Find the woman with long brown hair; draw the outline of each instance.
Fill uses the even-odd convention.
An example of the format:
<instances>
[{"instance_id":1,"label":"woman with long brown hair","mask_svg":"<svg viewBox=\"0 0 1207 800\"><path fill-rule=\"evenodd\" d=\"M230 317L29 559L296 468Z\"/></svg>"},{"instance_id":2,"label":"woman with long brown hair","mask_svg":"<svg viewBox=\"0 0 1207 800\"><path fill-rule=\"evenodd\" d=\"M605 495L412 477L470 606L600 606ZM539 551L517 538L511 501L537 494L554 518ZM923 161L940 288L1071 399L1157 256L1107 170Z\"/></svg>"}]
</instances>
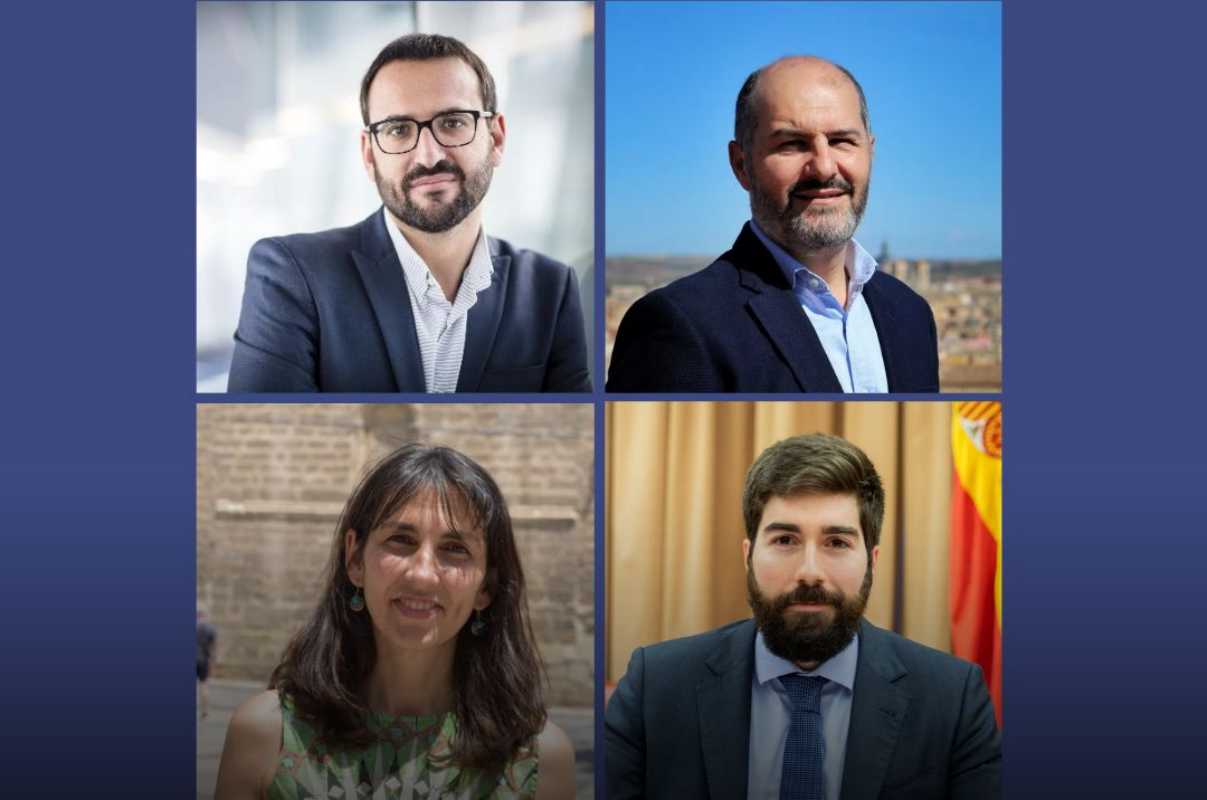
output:
<instances>
[{"instance_id":1,"label":"woman with long brown hair","mask_svg":"<svg viewBox=\"0 0 1207 800\"><path fill-rule=\"evenodd\" d=\"M574 795L573 749L566 735L547 719L543 699L541 665L528 616L523 575L506 503L493 479L475 461L449 448L407 445L378 463L359 484L340 516L320 604L289 645L266 690L238 708L228 730L218 776L216 800L408 798L413 796L469 798L562 798Z\"/></svg>"}]
</instances>

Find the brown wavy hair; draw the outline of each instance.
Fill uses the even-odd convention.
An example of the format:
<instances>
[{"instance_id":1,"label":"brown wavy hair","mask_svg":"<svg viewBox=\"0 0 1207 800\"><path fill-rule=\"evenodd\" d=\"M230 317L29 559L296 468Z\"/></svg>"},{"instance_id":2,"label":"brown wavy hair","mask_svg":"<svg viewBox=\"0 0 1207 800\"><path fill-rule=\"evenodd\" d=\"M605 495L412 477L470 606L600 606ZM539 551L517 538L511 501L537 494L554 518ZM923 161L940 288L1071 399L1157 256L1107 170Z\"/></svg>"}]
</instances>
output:
<instances>
[{"instance_id":1,"label":"brown wavy hair","mask_svg":"<svg viewBox=\"0 0 1207 800\"><path fill-rule=\"evenodd\" d=\"M457 733L451 744L453 760L460 765L497 773L542 730L546 719L542 666L528 614L524 579L506 503L495 481L478 463L452 448L407 444L373 466L347 501L336 528L320 604L289 644L268 685L292 699L298 714L319 729L327 747L352 749L374 741L365 723L368 712L363 691L377 656L370 615L352 611L347 602L356 590L345 569L345 531L356 531L356 548L362 548L367 537L414 498L433 491L450 520L455 509L485 535L487 559L486 589L492 602L481 614L487 625L481 636L472 635L467 624L457 635L453 669L453 683Z\"/></svg>"}]
</instances>

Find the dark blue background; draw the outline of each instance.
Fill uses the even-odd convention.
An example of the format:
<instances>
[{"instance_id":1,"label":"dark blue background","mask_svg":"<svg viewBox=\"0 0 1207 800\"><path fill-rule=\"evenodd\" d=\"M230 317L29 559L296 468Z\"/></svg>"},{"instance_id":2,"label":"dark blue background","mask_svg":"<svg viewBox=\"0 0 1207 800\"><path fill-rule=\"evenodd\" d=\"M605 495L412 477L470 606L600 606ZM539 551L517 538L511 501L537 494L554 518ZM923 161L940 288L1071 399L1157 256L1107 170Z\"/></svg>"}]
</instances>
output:
<instances>
[{"instance_id":1,"label":"dark blue background","mask_svg":"<svg viewBox=\"0 0 1207 800\"><path fill-rule=\"evenodd\" d=\"M1207 708L1207 593L1202 586L1207 541L1205 432L1202 390L1205 244L1203 217L1202 22L1173 1L1122 5L1007 1L1004 8L1004 185L1006 500L1005 771L1007 796L1165 797L1201 794ZM0 297L0 532L0 608L0 796L188 797L194 790L194 419L194 5L148 1L136 4L9 4L3 13L1 49L4 279Z\"/></svg>"}]
</instances>

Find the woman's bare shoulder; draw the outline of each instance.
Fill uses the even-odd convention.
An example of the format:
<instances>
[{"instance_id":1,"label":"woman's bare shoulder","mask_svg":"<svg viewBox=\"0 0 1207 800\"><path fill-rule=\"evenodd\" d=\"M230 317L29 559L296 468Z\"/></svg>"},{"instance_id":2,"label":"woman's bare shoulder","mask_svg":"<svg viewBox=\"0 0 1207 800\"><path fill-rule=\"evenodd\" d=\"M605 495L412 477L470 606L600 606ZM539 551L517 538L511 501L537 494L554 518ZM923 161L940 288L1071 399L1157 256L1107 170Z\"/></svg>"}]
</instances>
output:
<instances>
[{"instance_id":1,"label":"woman's bare shoulder","mask_svg":"<svg viewBox=\"0 0 1207 800\"><path fill-rule=\"evenodd\" d=\"M270 690L254 695L236 709L228 727L219 769L215 800L258 800L262 797L275 771L281 745L283 720L279 697L276 691Z\"/></svg>"},{"instance_id":2,"label":"woman's bare shoulder","mask_svg":"<svg viewBox=\"0 0 1207 800\"><path fill-rule=\"evenodd\" d=\"M538 781L536 796L537 800L562 800L575 797L575 771L574 767L575 753L573 744L564 731L552 721L547 721L545 727L538 736L538 752L539 756Z\"/></svg>"}]
</instances>

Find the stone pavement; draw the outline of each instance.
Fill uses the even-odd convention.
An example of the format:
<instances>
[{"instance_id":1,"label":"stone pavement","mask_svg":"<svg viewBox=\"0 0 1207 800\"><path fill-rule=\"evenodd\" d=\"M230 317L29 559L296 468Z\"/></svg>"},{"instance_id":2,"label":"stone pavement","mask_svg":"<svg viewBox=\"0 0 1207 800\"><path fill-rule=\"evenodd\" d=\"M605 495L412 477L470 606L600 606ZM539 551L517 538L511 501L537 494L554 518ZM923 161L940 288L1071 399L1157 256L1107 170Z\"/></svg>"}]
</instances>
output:
<instances>
[{"instance_id":1,"label":"stone pavement","mask_svg":"<svg viewBox=\"0 0 1207 800\"><path fill-rule=\"evenodd\" d=\"M210 711L206 720L197 720L197 800L212 800L226 728L236 707L263 688L263 684L211 679L209 683ZM591 800L594 796L594 709L570 708L552 708L549 713L552 720L565 731L575 746L577 796L578 800Z\"/></svg>"}]
</instances>

